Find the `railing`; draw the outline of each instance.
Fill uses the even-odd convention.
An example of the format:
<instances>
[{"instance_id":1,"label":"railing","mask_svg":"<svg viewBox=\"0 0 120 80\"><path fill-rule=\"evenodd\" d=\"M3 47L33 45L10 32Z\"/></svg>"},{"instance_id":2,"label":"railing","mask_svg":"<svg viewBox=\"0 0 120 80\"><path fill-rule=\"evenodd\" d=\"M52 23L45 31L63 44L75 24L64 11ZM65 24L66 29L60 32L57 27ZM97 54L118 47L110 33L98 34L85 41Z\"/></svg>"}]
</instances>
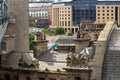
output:
<instances>
[{"instance_id":1,"label":"railing","mask_svg":"<svg viewBox=\"0 0 120 80\"><path fill-rule=\"evenodd\" d=\"M3 18L1 19L0 20L0 43L1 43L5 33L8 25L8 18Z\"/></svg>"},{"instance_id":2,"label":"railing","mask_svg":"<svg viewBox=\"0 0 120 80\"><path fill-rule=\"evenodd\" d=\"M8 22L8 18L0 18L0 25L2 25L7 22Z\"/></svg>"}]
</instances>

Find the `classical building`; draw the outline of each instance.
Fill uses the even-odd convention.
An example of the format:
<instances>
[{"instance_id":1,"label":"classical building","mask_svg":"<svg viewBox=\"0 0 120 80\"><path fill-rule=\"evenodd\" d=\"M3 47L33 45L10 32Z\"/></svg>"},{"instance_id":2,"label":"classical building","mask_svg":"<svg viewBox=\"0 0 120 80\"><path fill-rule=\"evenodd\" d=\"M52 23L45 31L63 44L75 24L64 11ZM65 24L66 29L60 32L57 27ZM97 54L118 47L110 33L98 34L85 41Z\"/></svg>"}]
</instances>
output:
<instances>
[{"instance_id":1,"label":"classical building","mask_svg":"<svg viewBox=\"0 0 120 80\"><path fill-rule=\"evenodd\" d=\"M35 47L34 47L36 51L34 54L34 56L39 59L34 58L32 53L29 50L29 36L28 29L29 25L28 8L28 0L8 0L8 8L9 24L7 20L7 14L6 15L4 14L1 18L2 24L1 22L0 32L1 30L0 39L0 44L1 42L0 51L0 80L13 80L11 79L18 80L91 80L89 79L96 80L111 80L109 79L115 80L119 80L120 78L119 70L120 70L119 66L120 62L119 63L120 53L120 45L119 36L120 30L115 22L109 21L99 35L99 28L91 28L84 27L84 22L82 22L83 24L83 28L79 27L76 38L74 39L75 43L75 46L73 47L75 51L73 54L71 50L69 53L55 53L50 50L52 49L47 49L47 43L46 36L40 32L38 32L34 35L36 35ZM6 0L2 0L1 2L1 6L5 8L0 8L1 12L8 13L6 11L7 2ZM91 22L88 22L88 25L91 25ZM94 54L95 56L95 63L94 60ZM93 37L91 39L91 33ZM40 54L43 53L45 54Z\"/></svg>"},{"instance_id":2,"label":"classical building","mask_svg":"<svg viewBox=\"0 0 120 80\"><path fill-rule=\"evenodd\" d=\"M5 37L0 39L3 43L2 42L1 47L3 47L0 53L1 57L0 74L0 80L9 80L13 79L18 80L55 80L77 80L81 79L90 80L90 76L92 75L88 75L91 73L91 69L86 68L83 71L80 67L79 71L73 73L68 73L74 76L72 76L74 77L70 79L66 76L69 74L67 73L66 72L68 68L66 70L67 64L66 66L67 62L66 60L67 54L57 54L49 53L52 51L48 50L49 51L45 52L47 49L46 47L47 45L46 43L44 44L43 42L47 42L45 38L45 36L38 32L36 35L37 36L36 39L38 42L39 43L35 42L36 43L35 47L37 46L40 50L41 52L44 51L45 53L41 55L39 59L38 60L34 58L33 57L33 52L32 54L29 50L29 36L28 29L29 25L28 11L28 0L9 0L8 3L8 15L10 20L8 25L5 26L4 23L1 24L2 28L5 27L2 31L6 34L2 34L1 38L3 36ZM3 2L5 6L6 1L5 3L4 1L6 0L3 0L2 3L3 5ZM39 53L39 51L36 56L35 54L35 57L38 57ZM83 72L78 73L82 70ZM86 60L85 62L87 63L88 61ZM73 74L76 73L78 74L76 75ZM43 46L41 45L42 43L43 45ZM41 48L44 47L44 49ZM86 74L87 77L85 77ZM2 12L4 11L3 9ZM80 76L83 75L84 75L84 76ZM84 64L86 65L88 64ZM86 67L88 66L84 66ZM85 54L86 56L86 53ZM66 69L63 69L64 68ZM85 71L85 74L84 73Z\"/></svg>"},{"instance_id":3,"label":"classical building","mask_svg":"<svg viewBox=\"0 0 120 80\"><path fill-rule=\"evenodd\" d=\"M115 22L109 21L106 25L104 29L101 32L96 45L95 61L92 75L92 80L108 80L110 79L115 80L119 80L120 78L119 70L120 68L118 67L120 63L119 61L120 55L119 57L120 53L120 49L119 36L120 30Z\"/></svg>"}]
</instances>

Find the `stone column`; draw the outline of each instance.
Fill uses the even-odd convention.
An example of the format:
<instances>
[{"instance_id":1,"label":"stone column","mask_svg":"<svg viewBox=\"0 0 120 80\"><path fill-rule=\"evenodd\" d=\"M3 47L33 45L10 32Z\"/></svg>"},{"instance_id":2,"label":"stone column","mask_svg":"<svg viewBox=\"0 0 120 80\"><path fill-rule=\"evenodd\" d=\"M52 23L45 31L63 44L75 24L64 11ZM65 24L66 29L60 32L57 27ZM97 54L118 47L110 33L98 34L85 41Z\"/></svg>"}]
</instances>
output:
<instances>
[{"instance_id":1,"label":"stone column","mask_svg":"<svg viewBox=\"0 0 120 80\"><path fill-rule=\"evenodd\" d=\"M28 0L8 0L8 10L9 16L11 16L15 18L16 19L15 26L16 24L15 29L15 51L18 52L28 52L29 50L29 22L28 7Z\"/></svg>"},{"instance_id":2,"label":"stone column","mask_svg":"<svg viewBox=\"0 0 120 80\"><path fill-rule=\"evenodd\" d=\"M101 78L102 74L102 70L103 66L104 56L106 49L106 42L104 41L98 41L96 45L95 59L95 62L93 66L94 66L94 68L92 74L91 80L103 80Z\"/></svg>"},{"instance_id":3,"label":"stone column","mask_svg":"<svg viewBox=\"0 0 120 80\"><path fill-rule=\"evenodd\" d=\"M38 41L34 41L34 56L35 58L39 58L40 55L46 53L47 51L47 45L48 41L46 40L40 40Z\"/></svg>"},{"instance_id":4,"label":"stone column","mask_svg":"<svg viewBox=\"0 0 120 80\"><path fill-rule=\"evenodd\" d=\"M75 44L75 52L78 53L88 46L89 44L90 39L84 39L76 38L75 40L74 38Z\"/></svg>"}]
</instances>

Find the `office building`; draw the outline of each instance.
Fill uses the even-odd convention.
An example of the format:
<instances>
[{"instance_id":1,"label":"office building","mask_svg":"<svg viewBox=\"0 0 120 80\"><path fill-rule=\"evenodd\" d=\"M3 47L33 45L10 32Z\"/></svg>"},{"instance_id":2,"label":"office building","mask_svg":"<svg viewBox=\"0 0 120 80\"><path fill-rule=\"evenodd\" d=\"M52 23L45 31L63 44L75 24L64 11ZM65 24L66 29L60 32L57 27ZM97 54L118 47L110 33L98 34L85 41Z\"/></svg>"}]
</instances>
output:
<instances>
[{"instance_id":1,"label":"office building","mask_svg":"<svg viewBox=\"0 0 120 80\"><path fill-rule=\"evenodd\" d=\"M99 0L97 5L96 6L96 23L104 24L108 22L109 21L114 21L118 23L119 25L120 23L120 16L119 18L120 14L119 11L120 13L120 1L116 0L112 1L112 0L111 1L107 0L101 1Z\"/></svg>"},{"instance_id":2,"label":"office building","mask_svg":"<svg viewBox=\"0 0 120 80\"><path fill-rule=\"evenodd\" d=\"M53 5L53 11L52 9L53 13L52 11L53 15L52 14L53 19L52 26L55 28L57 26L65 28L65 32L66 31L70 29L73 33L77 32L78 28L78 24L79 25L81 21L90 20L95 21L96 17L96 10L95 8L97 7L95 7L97 3L97 0L91 0L93 1L85 0L72 0L66 1L62 0L64 1L56 1ZM69 10L68 8L69 6Z\"/></svg>"}]
</instances>

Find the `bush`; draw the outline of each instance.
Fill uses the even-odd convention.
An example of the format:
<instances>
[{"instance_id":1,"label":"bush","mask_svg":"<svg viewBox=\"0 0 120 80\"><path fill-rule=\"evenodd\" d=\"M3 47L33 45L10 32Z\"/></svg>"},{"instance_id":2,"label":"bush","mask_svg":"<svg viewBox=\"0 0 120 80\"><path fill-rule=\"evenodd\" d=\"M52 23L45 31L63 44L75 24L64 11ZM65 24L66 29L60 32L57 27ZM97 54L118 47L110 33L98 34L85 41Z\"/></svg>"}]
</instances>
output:
<instances>
[{"instance_id":1,"label":"bush","mask_svg":"<svg viewBox=\"0 0 120 80\"><path fill-rule=\"evenodd\" d=\"M30 50L33 50L33 45L34 47L33 42L35 39L35 38L34 34L30 33L29 36L29 44Z\"/></svg>"},{"instance_id":2,"label":"bush","mask_svg":"<svg viewBox=\"0 0 120 80\"><path fill-rule=\"evenodd\" d=\"M61 70L59 69L57 69L57 72L61 72Z\"/></svg>"},{"instance_id":3,"label":"bush","mask_svg":"<svg viewBox=\"0 0 120 80\"><path fill-rule=\"evenodd\" d=\"M57 34L61 34L59 35L64 34L65 34L64 29L64 28L57 27L55 30L56 35Z\"/></svg>"},{"instance_id":4,"label":"bush","mask_svg":"<svg viewBox=\"0 0 120 80\"><path fill-rule=\"evenodd\" d=\"M53 36L57 35L53 32L51 32L49 28L42 30L42 32L49 35L49 36Z\"/></svg>"},{"instance_id":5,"label":"bush","mask_svg":"<svg viewBox=\"0 0 120 80\"><path fill-rule=\"evenodd\" d=\"M49 69L47 68L44 69L46 70L44 71L49 72Z\"/></svg>"},{"instance_id":6,"label":"bush","mask_svg":"<svg viewBox=\"0 0 120 80\"><path fill-rule=\"evenodd\" d=\"M32 21L32 23L31 21L29 25L31 26L29 27L34 27L38 25L36 23Z\"/></svg>"}]
</instances>

